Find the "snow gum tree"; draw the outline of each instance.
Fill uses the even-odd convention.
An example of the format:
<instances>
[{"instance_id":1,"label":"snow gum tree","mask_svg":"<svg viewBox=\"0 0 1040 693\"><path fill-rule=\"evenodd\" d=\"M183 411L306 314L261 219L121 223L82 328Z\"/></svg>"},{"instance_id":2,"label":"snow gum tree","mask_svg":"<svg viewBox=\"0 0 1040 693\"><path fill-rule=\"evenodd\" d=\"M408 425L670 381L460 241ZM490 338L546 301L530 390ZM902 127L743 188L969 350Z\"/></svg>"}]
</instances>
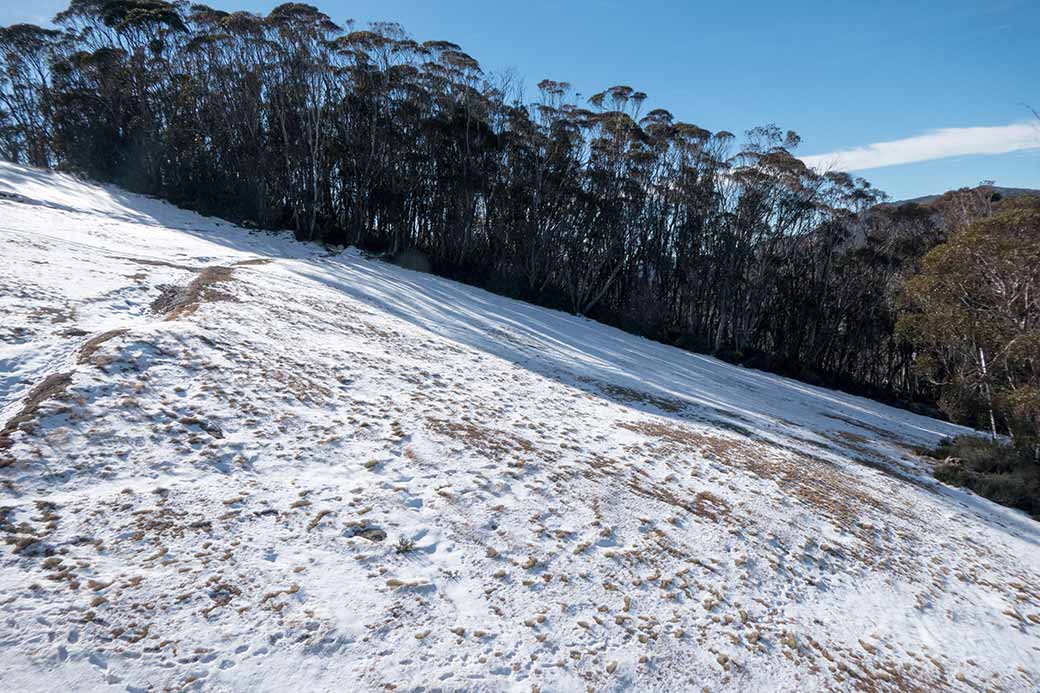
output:
<instances>
[{"instance_id":1,"label":"snow gum tree","mask_svg":"<svg viewBox=\"0 0 1040 693\"><path fill-rule=\"evenodd\" d=\"M973 221L923 257L920 272L907 281L902 292L907 306L898 323L898 332L914 343L919 350L918 369L941 388L940 406L954 419L986 427L995 436L999 430L1009 433L1020 446L1029 446L1040 459L1040 200L1034 198L1000 201L993 216Z\"/></svg>"},{"instance_id":2,"label":"snow gum tree","mask_svg":"<svg viewBox=\"0 0 1040 693\"><path fill-rule=\"evenodd\" d=\"M809 169L797 156L798 134L771 124L737 135L684 122L633 86L614 85L585 99L564 82L544 78L533 95L524 95L518 79L489 73L459 45L443 39L416 40L394 23L338 24L316 6L291 1L263 13L223 10L182 0L74 0L54 18L58 31L27 25L0 28L0 156L19 164L60 167L254 227L292 229L301 240L356 246L395 257L410 253L427 257L434 272L534 302L584 315L660 340L815 382L902 402L933 399L936 388L912 368L914 351L895 331L895 287L927 251L972 220L993 214L993 190L986 186L950 194L923 205L878 206L885 196L861 178ZM1010 396L1026 412L1022 389L1006 395L993 384L986 400ZM1002 356L985 352L987 369Z\"/></svg>"}]
</instances>

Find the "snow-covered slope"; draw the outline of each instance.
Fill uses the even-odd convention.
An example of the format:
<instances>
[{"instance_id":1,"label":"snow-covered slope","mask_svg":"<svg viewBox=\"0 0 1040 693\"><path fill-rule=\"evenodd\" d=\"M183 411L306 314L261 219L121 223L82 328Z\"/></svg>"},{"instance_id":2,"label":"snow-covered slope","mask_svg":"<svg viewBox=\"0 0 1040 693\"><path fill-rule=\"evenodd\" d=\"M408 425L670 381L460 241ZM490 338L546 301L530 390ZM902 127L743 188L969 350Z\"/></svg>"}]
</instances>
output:
<instances>
[{"instance_id":1,"label":"snow-covered slope","mask_svg":"<svg viewBox=\"0 0 1040 693\"><path fill-rule=\"evenodd\" d=\"M542 690L1036 690L1040 682L1040 530L1021 515L935 483L910 449L960 430L942 422L659 345L601 325L372 260L241 229L148 199L4 164L0 174L0 669L2 690Z\"/></svg>"}]
</instances>

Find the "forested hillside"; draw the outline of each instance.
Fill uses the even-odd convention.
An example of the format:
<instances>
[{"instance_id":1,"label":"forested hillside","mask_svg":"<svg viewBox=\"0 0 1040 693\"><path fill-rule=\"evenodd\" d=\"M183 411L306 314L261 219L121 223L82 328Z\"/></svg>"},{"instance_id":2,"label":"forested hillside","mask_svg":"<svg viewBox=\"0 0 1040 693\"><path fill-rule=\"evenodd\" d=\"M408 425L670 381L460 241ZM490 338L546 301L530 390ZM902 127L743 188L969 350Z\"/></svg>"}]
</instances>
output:
<instances>
[{"instance_id":1,"label":"forested hillside","mask_svg":"<svg viewBox=\"0 0 1040 693\"><path fill-rule=\"evenodd\" d=\"M590 321L364 257L357 249L335 252L284 233L251 231L119 189L0 162L0 364L0 675L2 691L420 691L605 693L695 691L1035 692L1040 682L1040 523L931 478L931 466L914 452L967 429L868 400L676 349Z\"/></svg>"},{"instance_id":2,"label":"forested hillside","mask_svg":"<svg viewBox=\"0 0 1040 693\"><path fill-rule=\"evenodd\" d=\"M12 162L72 171L250 225L294 229L298 238L385 252L419 251L437 273L546 306L563 308L658 340L816 382L903 403L938 401L944 381L936 372L914 366L917 353L909 332L896 334L900 287L923 255L967 223L992 216L998 196L987 186L950 193L922 204L883 205L883 195L861 178L809 169L794 154L797 134L768 124L738 136L681 121L632 86L615 86L583 99L564 82L543 79L536 94L524 94L520 81L484 72L476 59L448 40L414 40L397 24L339 25L313 6L288 2L265 16L155 0L75 0L55 18L57 30L21 24L0 29L0 154ZM966 423L988 418L989 408L953 412Z\"/></svg>"},{"instance_id":3,"label":"forested hillside","mask_svg":"<svg viewBox=\"0 0 1040 693\"><path fill-rule=\"evenodd\" d=\"M661 16L680 16L666 51L657 32L622 45L590 32L589 39L640 62L587 58L589 73L563 63L550 75L493 74L449 36L412 36L398 23L357 24L307 4L236 0L234 13L184 0L73 0L48 23L0 28L0 691L357 691L850 691L878 693L1040 691L1040 193L1021 165L1031 145L1031 125L943 127L912 136L946 91L987 105L1007 96L946 66L971 57L984 82L1019 57L1019 43L994 44L1000 15L900 7L901 36L891 35L890 9L837 3L833 12L784 2L733 8L712 26L709 6L662 2ZM519 26L537 27L542 46L584 24L600 6L504 7L476 0L468 36L521 40ZM632 70L689 46L703 29L716 43L647 77L689 103L671 105L623 83L590 95L571 86L618 64ZM709 119L771 109L805 118L818 147L875 142L802 158L797 123L767 124L734 135ZM806 165L827 159L853 166L957 166L929 179L903 167L887 180L920 198L896 203L862 177ZM416 26L441 27L452 9L413 2ZM826 38L765 66L775 48L812 33ZM891 96L923 75L936 80L904 104ZM892 81L892 66L935 50L927 64ZM959 48L984 36L998 60ZM973 173L993 150L999 176ZM827 103L862 94L839 118ZM0 22L33 14L0 4ZM873 80L859 68L885 48ZM549 26L540 10L572 13ZM972 186L941 192L968 172ZM713 99L726 108L687 113ZM632 32L615 5L612 24Z\"/></svg>"}]
</instances>

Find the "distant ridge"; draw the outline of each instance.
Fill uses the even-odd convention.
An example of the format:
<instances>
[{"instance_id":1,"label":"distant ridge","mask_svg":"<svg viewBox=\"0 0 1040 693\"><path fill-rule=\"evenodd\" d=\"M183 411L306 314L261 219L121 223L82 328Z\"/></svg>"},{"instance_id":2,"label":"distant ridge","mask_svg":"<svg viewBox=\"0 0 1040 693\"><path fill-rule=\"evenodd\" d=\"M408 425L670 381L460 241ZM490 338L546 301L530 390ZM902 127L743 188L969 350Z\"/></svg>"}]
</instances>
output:
<instances>
[{"instance_id":1,"label":"distant ridge","mask_svg":"<svg viewBox=\"0 0 1040 693\"><path fill-rule=\"evenodd\" d=\"M1026 195L1040 195L1040 189L1016 188L992 186L994 193L998 193L1002 198L1011 198ZM887 204L899 205L909 203L924 204L931 203L945 195L945 193L922 196L893 202Z\"/></svg>"}]
</instances>

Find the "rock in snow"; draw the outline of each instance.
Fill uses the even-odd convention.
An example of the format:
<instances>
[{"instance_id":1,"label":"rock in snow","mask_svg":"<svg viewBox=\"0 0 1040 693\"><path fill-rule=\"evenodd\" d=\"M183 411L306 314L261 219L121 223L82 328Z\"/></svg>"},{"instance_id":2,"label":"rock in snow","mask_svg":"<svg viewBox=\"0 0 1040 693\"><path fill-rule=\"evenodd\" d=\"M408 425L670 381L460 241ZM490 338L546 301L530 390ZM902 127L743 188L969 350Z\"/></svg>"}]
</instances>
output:
<instances>
[{"instance_id":1,"label":"rock in snow","mask_svg":"<svg viewBox=\"0 0 1040 693\"><path fill-rule=\"evenodd\" d=\"M464 690L485 691L742 690L1038 690L1040 678L1040 525L1018 513L936 483L912 449L964 429L875 403L667 347L596 323L344 252L296 243L287 235L246 230L156 201L59 175L1 164L0 179L0 687L4 690Z\"/></svg>"}]
</instances>

